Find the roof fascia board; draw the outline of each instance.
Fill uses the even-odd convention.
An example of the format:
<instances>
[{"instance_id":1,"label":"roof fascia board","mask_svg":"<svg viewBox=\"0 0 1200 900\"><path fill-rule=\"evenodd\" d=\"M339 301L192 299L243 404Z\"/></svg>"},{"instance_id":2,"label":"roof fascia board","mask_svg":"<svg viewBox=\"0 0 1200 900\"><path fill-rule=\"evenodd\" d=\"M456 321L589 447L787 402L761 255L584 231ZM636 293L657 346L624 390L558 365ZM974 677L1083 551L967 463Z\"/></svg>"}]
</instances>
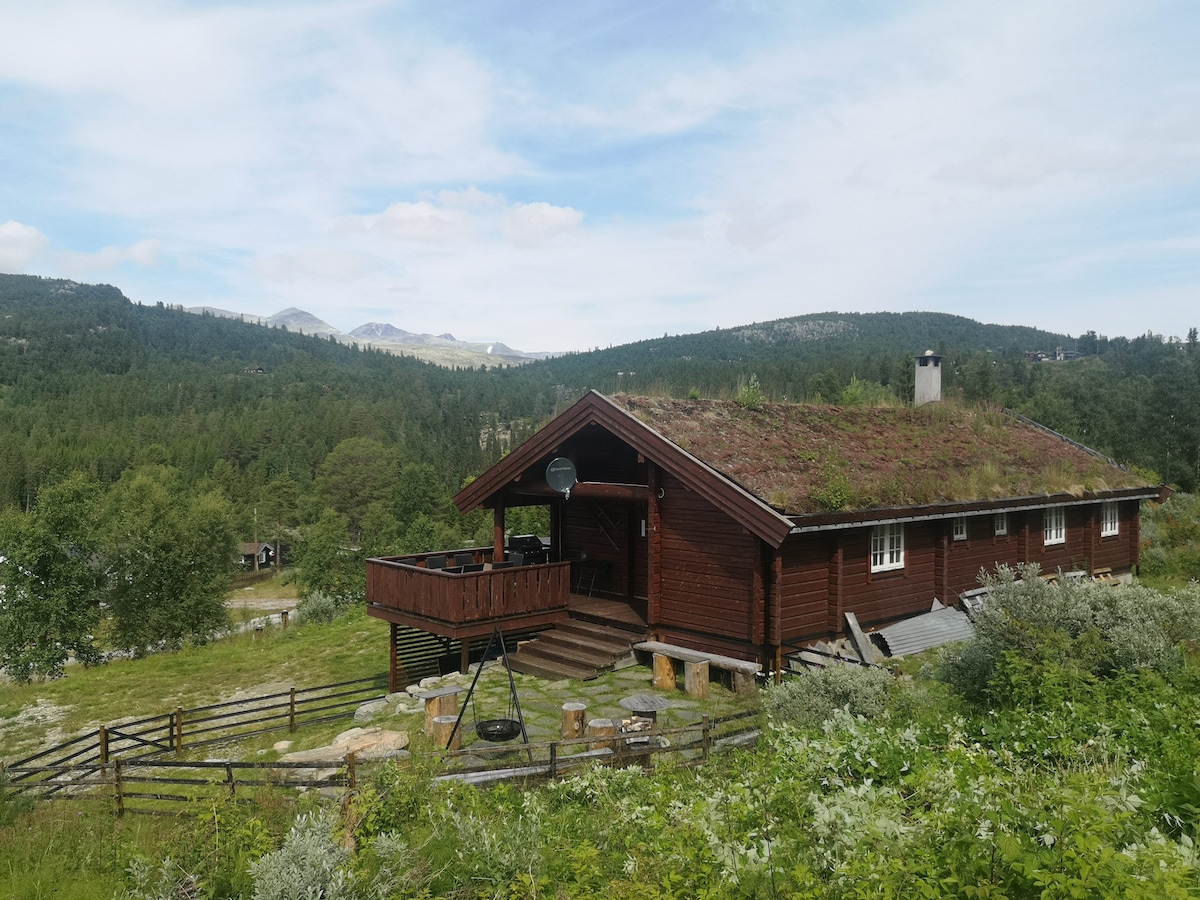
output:
<instances>
[{"instance_id":1,"label":"roof fascia board","mask_svg":"<svg viewBox=\"0 0 1200 900\"><path fill-rule=\"evenodd\" d=\"M1126 489L1121 491L1099 493L1082 499L1068 495L1060 496L1047 495L1034 498L1010 498L985 507L960 505L950 508L944 506L924 511L915 506L910 514L904 514L897 510L890 510L895 514L888 516L889 510L881 510L878 517L859 516L834 522L815 523L811 525L796 524L790 531L791 535L858 528L878 525L899 524L954 518L965 515L985 515L1026 511L1046 507L1092 505L1106 501L1158 499L1160 495L1158 489Z\"/></svg>"}]
</instances>

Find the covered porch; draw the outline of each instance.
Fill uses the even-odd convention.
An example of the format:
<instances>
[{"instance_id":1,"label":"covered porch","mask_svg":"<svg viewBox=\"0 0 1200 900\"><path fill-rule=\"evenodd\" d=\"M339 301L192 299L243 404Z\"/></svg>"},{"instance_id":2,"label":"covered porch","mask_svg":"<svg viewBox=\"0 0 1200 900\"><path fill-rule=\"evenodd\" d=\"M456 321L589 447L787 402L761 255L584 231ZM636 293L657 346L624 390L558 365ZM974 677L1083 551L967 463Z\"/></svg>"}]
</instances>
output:
<instances>
[{"instance_id":1,"label":"covered porch","mask_svg":"<svg viewBox=\"0 0 1200 900\"><path fill-rule=\"evenodd\" d=\"M396 653L399 628L415 629L459 643L460 669L465 672L470 660L471 645L490 635L498 625L509 636L536 632L566 621L572 614L644 624L645 605L593 597L595 568L582 558L548 561L549 549L521 554L533 562L513 559L518 553L508 552L509 559L496 559L495 548L483 547L367 560L367 614L390 623L391 673L398 672Z\"/></svg>"}]
</instances>

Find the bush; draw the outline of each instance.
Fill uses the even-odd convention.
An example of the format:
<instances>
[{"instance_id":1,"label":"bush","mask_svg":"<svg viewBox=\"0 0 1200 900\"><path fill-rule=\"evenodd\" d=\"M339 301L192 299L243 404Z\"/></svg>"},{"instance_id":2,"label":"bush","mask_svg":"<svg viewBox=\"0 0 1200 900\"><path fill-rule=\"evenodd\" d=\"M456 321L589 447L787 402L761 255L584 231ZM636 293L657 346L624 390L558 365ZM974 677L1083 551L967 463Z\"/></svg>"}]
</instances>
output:
<instances>
[{"instance_id":1,"label":"bush","mask_svg":"<svg viewBox=\"0 0 1200 900\"><path fill-rule=\"evenodd\" d=\"M336 819L332 814L304 814L296 820L281 849L266 855L250 866L254 882L254 900L300 900L306 898L325 900L339 900L355 896L352 881L345 867L350 859L350 852L336 843L332 837Z\"/></svg>"},{"instance_id":2,"label":"bush","mask_svg":"<svg viewBox=\"0 0 1200 900\"><path fill-rule=\"evenodd\" d=\"M1146 669L1164 671L1177 667L1182 659L1180 644L1200 639L1200 585L1165 595L1139 585L1107 587L1085 579L1062 579L1050 583L1039 578L1037 565L1014 570L1003 566L996 575L980 579L991 591L975 621L976 637L943 653L939 661L939 676L967 699L1013 705L1047 699L1043 676L1054 668L1056 684L1082 687L1089 678L1110 676L1119 672Z\"/></svg>"},{"instance_id":3,"label":"bush","mask_svg":"<svg viewBox=\"0 0 1200 900\"><path fill-rule=\"evenodd\" d=\"M765 705L774 721L804 726L821 725L838 709L846 709L852 714L869 718L881 715L887 709L895 680L887 670L873 667L831 666L822 670L802 674L767 689Z\"/></svg>"},{"instance_id":4,"label":"bush","mask_svg":"<svg viewBox=\"0 0 1200 900\"><path fill-rule=\"evenodd\" d=\"M317 591L303 598L296 607L296 614L301 624L328 624L356 606L355 598L351 596L336 596Z\"/></svg>"}]
</instances>

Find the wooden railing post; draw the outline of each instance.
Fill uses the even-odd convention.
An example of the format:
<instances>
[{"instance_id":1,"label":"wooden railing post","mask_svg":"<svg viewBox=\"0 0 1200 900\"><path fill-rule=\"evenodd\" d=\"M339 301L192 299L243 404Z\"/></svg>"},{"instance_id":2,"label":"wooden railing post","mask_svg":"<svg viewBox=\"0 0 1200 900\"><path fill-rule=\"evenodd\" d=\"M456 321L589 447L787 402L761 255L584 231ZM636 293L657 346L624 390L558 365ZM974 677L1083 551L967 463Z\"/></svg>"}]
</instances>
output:
<instances>
[{"instance_id":1,"label":"wooden railing post","mask_svg":"<svg viewBox=\"0 0 1200 900\"><path fill-rule=\"evenodd\" d=\"M290 690L289 701L289 729L292 734L296 731L296 690L293 685Z\"/></svg>"},{"instance_id":2,"label":"wooden railing post","mask_svg":"<svg viewBox=\"0 0 1200 900\"><path fill-rule=\"evenodd\" d=\"M233 798L236 792L236 783L234 777L232 764L230 762L226 762L225 767L227 780L229 785L230 797Z\"/></svg>"},{"instance_id":3,"label":"wooden railing post","mask_svg":"<svg viewBox=\"0 0 1200 900\"><path fill-rule=\"evenodd\" d=\"M557 754L558 742L550 742L549 749L549 775L552 780L558 776L557 764Z\"/></svg>"},{"instance_id":4,"label":"wooden railing post","mask_svg":"<svg viewBox=\"0 0 1200 900\"><path fill-rule=\"evenodd\" d=\"M176 757L181 756L183 748L183 707L177 707L175 714L175 731L174 738Z\"/></svg>"},{"instance_id":5,"label":"wooden railing post","mask_svg":"<svg viewBox=\"0 0 1200 900\"><path fill-rule=\"evenodd\" d=\"M115 797L118 817L123 816L124 812L123 791L123 777L122 764L120 758L114 759L114 781Z\"/></svg>"},{"instance_id":6,"label":"wooden railing post","mask_svg":"<svg viewBox=\"0 0 1200 900\"><path fill-rule=\"evenodd\" d=\"M98 730L99 744L99 760L102 767L108 763L109 751L109 742L107 729L105 725L100 725Z\"/></svg>"},{"instance_id":7,"label":"wooden railing post","mask_svg":"<svg viewBox=\"0 0 1200 900\"><path fill-rule=\"evenodd\" d=\"M353 750L345 756L345 761L347 768L347 786L349 790L356 790L356 755Z\"/></svg>"},{"instance_id":8,"label":"wooden railing post","mask_svg":"<svg viewBox=\"0 0 1200 900\"><path fill-rule=\"evenodd\" d=\"M702 760L708 760L711 750L711 724L709 715L704 714L701 721L702 735L701 745L702 751Z\"/></svg>"}]
</instances>

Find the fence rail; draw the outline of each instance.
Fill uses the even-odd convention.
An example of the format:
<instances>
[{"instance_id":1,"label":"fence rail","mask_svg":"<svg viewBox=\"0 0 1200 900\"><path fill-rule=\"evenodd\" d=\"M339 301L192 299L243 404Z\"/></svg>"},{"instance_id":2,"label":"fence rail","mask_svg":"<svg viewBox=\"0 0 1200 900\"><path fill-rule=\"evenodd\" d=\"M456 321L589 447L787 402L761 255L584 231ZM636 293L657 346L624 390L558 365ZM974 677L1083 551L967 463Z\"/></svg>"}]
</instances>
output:
<instances>
[{"instance_id":1,"label":"fence rail","mask_svg":"<svg viewBox=\"0 0 1200 900\"><path fill-rule=\"evenodd\" d=\"M113 759L109 764L15 765L4 769L11 790L37 800L113 801L117 814L175 814L201 800L222 796L237 798L239 789L290 789L309 787L355 789L361 764L352 753L336 760L295 762L191 761L147 758ZM435 778L481 784L502 780L552 780L588 764L653 766L655 759L664 754L680 756L686 764L700 764L714 752L752 740L758 733L756 713L746 712L720 718L703 717L697 722L671 729L504 746L472 747L455 752L435 751L411 756L434 760ZM466 763L487 754L493 758L480 766Z\"/></svg>"},{"instance_id":2,"label":"fence rail","mask_svg":"<svg viewBox=\"0 0 1200 900\"><path fill-rule=\"evenodd\" d=\"M87 779L119 758L127 766L173 753L177 756L183 752L273 732L296 731L298 727L351 717L360 704L385 695L389 678L385 673L370 678L287 691L207 705L112 725L107 725L10 763L0 763L0 773L12 789L54 795L73 785L76 776Z\"/></svg>"}]
</instances>

